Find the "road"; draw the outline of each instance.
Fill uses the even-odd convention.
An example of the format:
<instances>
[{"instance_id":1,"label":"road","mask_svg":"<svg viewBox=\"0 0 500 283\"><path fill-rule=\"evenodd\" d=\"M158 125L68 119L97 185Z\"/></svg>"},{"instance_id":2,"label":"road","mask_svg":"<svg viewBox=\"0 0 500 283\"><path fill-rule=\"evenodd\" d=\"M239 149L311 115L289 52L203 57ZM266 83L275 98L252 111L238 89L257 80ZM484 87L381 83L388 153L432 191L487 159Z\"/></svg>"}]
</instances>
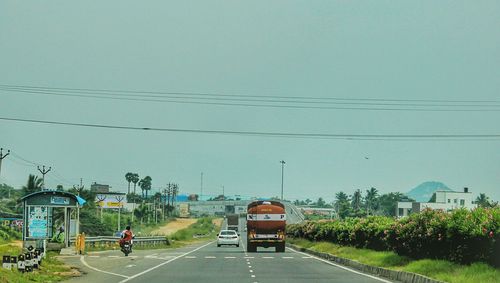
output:
<instances>
[{"instance_id":1,"label":"road","mask_svg":"<svg viewBox=\"0 0 500 283\"><path fill-rule=\"evenodd\" d=\"M343 268L306 254L289 249L284 253L275 253L273 248L265 249L260 247L257 253L247 253L245 249L245 235L242 235L242 242L239 247L217 247L215 241L176 249L150 250L137 250L128 257L124 257L119 251L109 251L89 254L84 257L71 257L65 258L66 262L80 267L87 274L82 277L68 280L72 283L88 282L103 283L128 282L133 283L146 282L150 283L161 282L218 282L222 283L243 282L340 282L370 282L377 283L390 281L363 274Z\"/></svg>"}]
</instances>

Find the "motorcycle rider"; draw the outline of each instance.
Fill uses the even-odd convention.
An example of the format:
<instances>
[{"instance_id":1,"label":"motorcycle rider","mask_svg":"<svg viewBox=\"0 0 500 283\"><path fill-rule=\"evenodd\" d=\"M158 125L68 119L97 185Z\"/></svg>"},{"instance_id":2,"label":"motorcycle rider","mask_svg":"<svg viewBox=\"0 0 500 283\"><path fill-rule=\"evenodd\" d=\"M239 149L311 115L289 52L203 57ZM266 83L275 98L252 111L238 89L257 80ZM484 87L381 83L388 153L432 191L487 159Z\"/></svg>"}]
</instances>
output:
<instances>
[{"instance_id":1,"label":"motorcycle rider","mask_svg":"<svg viewBox=\"0 0 500 283\"><path fill-rule=\"evenodd\" d=\"M133 239L135 236L132 232L129 224L128 226L126 226L125 230L121 232L120 246L123 250L124 243L128 241L130 244L130 249L132 252L133 241Z\"/></svg>"}]
</instances>

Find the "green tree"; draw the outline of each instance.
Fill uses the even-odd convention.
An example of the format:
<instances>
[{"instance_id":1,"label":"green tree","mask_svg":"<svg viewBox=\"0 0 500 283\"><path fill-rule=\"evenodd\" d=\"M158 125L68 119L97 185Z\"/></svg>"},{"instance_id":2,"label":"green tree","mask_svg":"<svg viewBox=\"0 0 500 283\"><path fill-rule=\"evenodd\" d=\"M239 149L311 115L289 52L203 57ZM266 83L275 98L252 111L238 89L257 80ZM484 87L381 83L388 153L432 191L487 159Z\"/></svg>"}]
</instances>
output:
<instances>
[{"instance_id":1,"label":"green tree","mask_svg":"<svg viewBox=\"0 0 500 283\"><path fill-rule=\"evenodd\" d=\"M360 189L357 189L354 193L352 197L351 204L352 204L352 208L356 211L360 210L360 209L362 205L362 195Z\"/></svg>"},{"instance_id":2,"label":"green tree","mask_svg":"<svg viewBox=\"0 0 500 283\"><path fill-rule=\"evenodd\" d=\"M476 198L475 203L480 207L488 208L490 207L494 207L498 205L498 202L494 202L490 200L490 198L483 193L479 193L481 194Z\"/></svg>"},{"instance_id":3,"label":"green tree","mask_svg":"<svg viewBox=\"0 0 500 283\"><path fill-rule=\"evenodd\" d=\"M145 193L145 197L147 200L148 191L151 189L152 185L152 178L149 176L147 176L145 177L139 181L139 185L142 191L142 195L144 199L144 191Z\"/></svg>"},{"instance_id":4,"label":"green tree","mask_svg":"<svg viewBox=\"0 0 500 283\"><path fill-rule=\"evenodd\" d=\"M42 188L43 180L34 175L32 175L30 174L28 178L27 185L22 187L22 195L25 196L32 193L37 192L42 190Z\"/></svg>"},{"instance_id":5,"label":"green tree","mask_svg":"<svg viewBox=\"0 0 500 283\"><path fill-rule=\"evenodd\" d=\"M375 188L373 187L366 191L365 201L366 211L367 215L371 214L378 209L378 190Z\"/></svg>"},{"instance_id":6,"label":"green tree","mask_svg":"<svg viewBox=\"0 0 500 283\"><path fill-rule=\"evenodd\" d=\"M133 173L132 178L131 180L134 185L134 189L133 191L135 195L136 193L136 186L140 179L139 176L139 174L135 173Z\"/></svg>"},{"instance_id":7,"label":"green tree","mask_svg":"<svg viewBox=\"0 0 500 283\"><path fill-rule=\"evenodd\" d=\"M397 202L402 201L414 201L403 194L399 192L392 192L390 193L381 195L379 198L380 208L381 214L389 216L395 216L396 212Z\"/></svg>"},{"instance_id":8,"label":"green tree","mask_svg":"<svg viewBox=\"0 0 500 283\"><path fill-rule=\"evenodd\" d=\"M128 193L126 194L130 194L130 185L133 179L133 177L134 173L129 172L125 174L125 178L128 183Z\"/></svg>"},{"instance_id":9,"label":"green tree","mask_svg":"<svg viewBox=\"0 0 500 283\"><path fill-rule=\"evenodd\" d=\"M341 191L342 192L338 192L335 196L336 198L335 202L335 206L338 216L343 219L348 216L349 216L351 212L351 208L349 198L347 194Z\"/></svg>"},{"instance_id":10,"label":"green tree","mask_svg":"<svg viewBox=\"0 0 500 283\"><path fill-rule=\"evenodd\" d=\"M322 197L319 197L316 203L316 206L320 208L325 207L326 205L326 203Z\"/></svg>"}]
</instances>

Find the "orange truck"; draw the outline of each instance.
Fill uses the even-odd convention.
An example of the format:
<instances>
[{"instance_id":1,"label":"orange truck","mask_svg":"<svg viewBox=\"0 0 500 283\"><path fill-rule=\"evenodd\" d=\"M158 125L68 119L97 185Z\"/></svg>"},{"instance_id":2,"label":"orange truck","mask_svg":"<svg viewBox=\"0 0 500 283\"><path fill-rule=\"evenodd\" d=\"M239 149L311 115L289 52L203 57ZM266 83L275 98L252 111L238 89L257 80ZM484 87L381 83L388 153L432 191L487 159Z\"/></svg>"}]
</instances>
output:
<instances>
[{"instance_id":1,"label":"orange truck","mask_svg":"<svg viewBox=\"0 0 500 283\"><path fill-rule=\"evenodd\" d=\"M276 252L285 252L285 239L286 217L285 207L282 203L275 201L254 201L248 205L247 214L247 252L256 252L258 247L275 247Z\"/></svg>"}]
</instances>

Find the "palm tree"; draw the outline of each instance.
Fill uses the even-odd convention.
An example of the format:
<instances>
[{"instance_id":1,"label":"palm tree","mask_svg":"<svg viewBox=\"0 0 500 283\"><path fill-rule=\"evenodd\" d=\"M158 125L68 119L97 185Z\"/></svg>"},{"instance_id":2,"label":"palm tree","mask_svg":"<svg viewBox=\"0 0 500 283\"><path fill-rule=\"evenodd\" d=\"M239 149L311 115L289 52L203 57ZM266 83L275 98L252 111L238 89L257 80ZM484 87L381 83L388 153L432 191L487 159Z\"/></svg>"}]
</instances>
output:
<instances>
[{"instance_id":1,"label":"palm tree","mask_svg":"<svg viewBox=\"0 0 500 283\"><path fill-rule=\"evenodd\" d=\"M30 174L28 178L27 185L22 187L23 195L27 195L32 193L37 192L42 190L43 181L44 180L37 177L39 176L32 175Z\"/></svg>"},{"instance_id":2,"label":"palm tree","mask_svg":"<svg viewBox=\"0 0 500 283\"><path fill-rule=\"evenodd\" d=\"M368 215L370 212L371 211L376 210L378 205L378 191L376 188L372 187L371 189L366 191L365 201L367 213Z\"/></svg>"},{"instance_id":3,"label":"palm tree","mask_svg":"<svg viewBox=\"0 0 500 283\"><path fill-rule=\"evenodd\" d=\"M136 186L140 179L139 176L139 174L135 173L133 173L131 178L131 182L134 183L134 194L136 194Z\"/></svg>"},{"instance_id":4,"label":"palm tree","mask_svg":"<svg viewBox=\"0 0 500 283\"><path fill-rule=\"evenodd\" d=\"M491 203L489 197L484 193L480 193L480 195L476 198L475 203L480 207L491 207Z\"/></svg>"},{"instance_id":5,"label":"palm tree","mask_svg":"<svg viewBox=\"0 0 500 283\"><path fill-rule=\"evenodd\" d=\"M133 173L129 172L125 174L125 178L128 183L128 193L126 194L130 194L130 185L132 181L133 177Z\"/></svg>"},{"instance_id":6,"label":"palm tree","mask_svg":"<svg viewBox=\"0 0 500 283\"><path fill-rule=\"evenodd\" d=\"M360 189L359 189L355 191L352 198L352 206L354 210L359 210L362 204L362 197Z\"/></svg>"},{"instance_id":7,"label":"palm tree","mask_svg":"<svg viewBox=\"0 0 500 283\"><path fill-rule=\"evenodd\" d=\"M147 176L145 177L139 181L139 185L142 191L142 195L144 199L144 191L146 191L146 193L145 195L147 200L147 194L150 189L151 189L152 183L152 178L149 176Z\"/></svg>"}]
</instances>

